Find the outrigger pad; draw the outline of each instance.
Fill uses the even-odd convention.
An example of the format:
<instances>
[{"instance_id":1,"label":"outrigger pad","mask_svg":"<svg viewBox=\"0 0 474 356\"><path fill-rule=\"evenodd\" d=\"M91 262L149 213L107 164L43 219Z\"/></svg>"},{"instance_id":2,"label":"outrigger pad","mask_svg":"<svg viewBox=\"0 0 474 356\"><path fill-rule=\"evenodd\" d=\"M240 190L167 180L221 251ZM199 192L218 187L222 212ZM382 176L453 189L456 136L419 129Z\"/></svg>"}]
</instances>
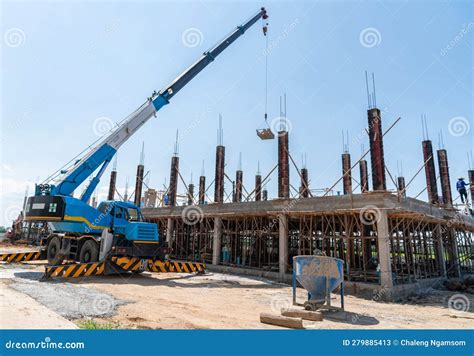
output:
<instances>
[{"instance_id":1,"label":"outrigger pad","mask_svg":"<svg viewBox=\"0 0 474 356\"><path fill-rule=\"evenodd\" d=\"M30 261L46 259L46 256L42 256L46 254L42 251L33 251L31 252L20 252L12 253L0 254L0 261L2 261L8 263L15 263L19 262Z\"/></svg>"},{"instance_id":2,"label":"outrigger pad","mask_svg":"<svg viewBox=\"0 0 474 356\"><path fill-rule=\"evenodd\" d=\"M186 262L168 261L164 262L160 261L153 261L150 267L150 271L155 272L160 272L165 273L169 272L182 273L192 273L190 272L204 273L206 270L206 265L201 263L191 262Z\"/></svg>"},{"instance_id":3,"label":"outrigger pad","mask_svg":"<svg viewBox=\"0 0 474 356\"><path fill-rule=\"evenodd\" d=\"M104 274L106 265L107 262L94 262L92 263L77 263L61 265L53 266L46 266L44 275L39 281L44 281L54 277L58 277L73 278L100 275Z\"/></svg>"},{"instance_id":4,"label":"outrigger pad","mask_svg":"<svg viewBox=\"0 0 474 356\"><path fill-rule=\"evenodd\" d=\"M144 271L162 273L205 273L206 269L205 264L194 262L162 261L154 261L151 259L143 259L135 257L131 258L127 257L112 257L111 261L87 263L77 263L45 267L45 272L41 280L42 281L57 277L70 278L86 277L91 276L116 274L126 272L139 272Z\"/></svg>"}]
</instances>

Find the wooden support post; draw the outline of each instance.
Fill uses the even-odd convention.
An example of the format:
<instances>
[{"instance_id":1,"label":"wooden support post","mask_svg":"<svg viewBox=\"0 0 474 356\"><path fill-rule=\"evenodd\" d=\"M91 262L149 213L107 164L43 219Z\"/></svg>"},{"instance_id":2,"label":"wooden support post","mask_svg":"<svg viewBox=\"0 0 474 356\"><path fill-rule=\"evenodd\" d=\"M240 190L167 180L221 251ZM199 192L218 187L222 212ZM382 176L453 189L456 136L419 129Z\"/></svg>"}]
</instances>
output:
<instances>
[{"instance_id":1,"label":"wooden support post","mask_svg":"<svg viewBox=\"0 0 474 356\"><path fill-rule=\"evenodd\" d=\"M451 244L451 250L452 267L454 270L453 272L455 277L460 278L461 276L460 264L458 247L456 237L456 233L455 228L451 227L448 230L449 237Z\"/></svg>"},{"instance_id":2,"label":"wooden support post","mask_svg":"<svg viewBox=\"0 0 474 356\"><path fill-rule=\"evenodd\" d=\"M435 243L436 247L436 253L440 275L440 276L445 277L447 276L445 257L443 242L442 234L442 230L440 224L437 224L436 227Z\"/></svg>"},{"instance_id":3,"label":"wooden support post","mask_svg":"<svg viewBox=\"0 0 474 356\"><path fill-rule=\"evenodd\" d=\"M262 323L280 326L289 328L298 329L304 329L303 325L302 320L301 318L294 318L282 316L266 313L261 313L260 316L260 320Z\"/></svg>"},{"instance_id":4,"label":"wooden support post","mask_svg":"<svg viewBox=\"0 0 474 356\"><path fill-rule=\"evenodd\" d=\"M281 315L283 316L300 318L304 320L317 321L322 321L323 319L323 314L320 312L316 311L312 311L295 309L281 309Z\"/></svg>"}]
</instances>

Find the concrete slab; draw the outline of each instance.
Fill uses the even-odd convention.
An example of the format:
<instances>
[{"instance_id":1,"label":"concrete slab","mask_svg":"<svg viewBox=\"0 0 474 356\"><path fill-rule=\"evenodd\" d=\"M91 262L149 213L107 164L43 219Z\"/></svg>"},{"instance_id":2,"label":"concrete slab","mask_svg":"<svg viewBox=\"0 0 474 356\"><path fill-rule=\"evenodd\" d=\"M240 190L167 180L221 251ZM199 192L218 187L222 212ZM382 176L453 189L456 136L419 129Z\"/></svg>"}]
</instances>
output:
<instances>
[{"instance_id":1,"label":"concrete slab","mask_svg":"<svg viewBox=\"0 0 474 356\"><path fill-rule=\"evenodd\" d=\"M70 321L44 306L29 296L14 290L8 286L4 281L0 285L0 329L77 329L76 325Z\"/></svg>"}]
</instances>

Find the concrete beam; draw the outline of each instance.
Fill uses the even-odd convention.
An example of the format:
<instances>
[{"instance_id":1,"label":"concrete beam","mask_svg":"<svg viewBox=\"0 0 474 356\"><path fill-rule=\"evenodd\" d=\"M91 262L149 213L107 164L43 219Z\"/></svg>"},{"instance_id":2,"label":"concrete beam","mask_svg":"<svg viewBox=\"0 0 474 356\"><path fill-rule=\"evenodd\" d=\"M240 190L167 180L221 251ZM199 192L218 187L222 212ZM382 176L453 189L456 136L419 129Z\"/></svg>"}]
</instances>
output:
<instances>
[{"instance_id":1,"label":"concrete beam","mask_svg":"<svg viewBox=\"0 0 474 356\"><path fill-rule=\"evenodd\" d=\"M474 231L474 218L456 215L456 211L438 208L425 202L411 198L407 198L402 201L398 201L398 197L390 193L371 193L353 194L349 196L331 196L300 199L274 199L276 200L201 205L204 217L213 217L258 216L275 216L284 210L290 217L305 214L331 213L340 214L348 212L357 212L369 205L373 205L381 210L387 210L390 216L404 216L411 215L417 218L422 218L441 223L449 221L469 231ZM149 219L161 219L170 217L181 218L183 206L147 208L142 209L144 216Z\"/></svg>"}]
</instances>

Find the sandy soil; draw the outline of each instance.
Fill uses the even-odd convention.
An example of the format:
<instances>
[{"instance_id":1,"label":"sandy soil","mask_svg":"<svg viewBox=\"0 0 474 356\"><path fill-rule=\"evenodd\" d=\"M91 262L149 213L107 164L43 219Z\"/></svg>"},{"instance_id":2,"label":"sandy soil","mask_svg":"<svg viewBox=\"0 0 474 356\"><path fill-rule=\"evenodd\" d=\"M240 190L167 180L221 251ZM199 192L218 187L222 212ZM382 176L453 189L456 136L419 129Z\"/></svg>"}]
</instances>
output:
<instances>
[{"instance_id":1,"label":"sandy soil","mask_svg":"<svg viewBox=\"0 0 474 356\"><path fill-rule=\"evenodd\" d=\"M96 293L101 298L88 300L81 299L79 305L99 310L98 316L88 316L100 323L109 323L118 328L161 329L217 329L226 328L265 329L274 327L260 323L258 315L262 312L279 313L281 307L291 307L291 287L264 279L214 273L203 275L179 274L157 274L145 273L141 275L121 275L98 277L91 277L58 283L54 285L58 293L65 293L74 288L87 288L90 293L73 293L70 298L74 299L75 295ZM326 313L323 322L304 322L307 329L355 329L370 328L383 329L426 328L433 329L472 328L474 319L474 297L470 294L463 294L471 306L468 311L456 311L448 308L448 299L457 293L432 289L404 304L380 302L349 296L345 297L346 312ZM26 278L32 274L4 274L1 279L0 290L2 294L11 289L9 283L20 283L19 278ZM10 306L10 312L21 309L34 313L34 303L27 299L21 299L17 290L16 302ZM27 270L41 272L43 267L29 265ZM305 295L304 290L298 290L298 298L302 301ZM53 302L43 295L39 300L47 304ZM33 297L44 292L45 287L34 291ZM333 295L333 305L339 305L338 296ZM25 318L25 328L32 324ZM1 266L4 271L14 267ZM53 311L51 304L43 306ZM79 323L82 318L74 318L74 322ZM27 282L33 287L36 281ZM16 264L15 269L23 268ZM111 297L104 299L104 294Z\"/></svg>"},{"instance_id":2,"label":"sandy soil","mask_svg":"<svg viewBox=\"0 0 474 356\"><path fill-rule=\"evenodd\" d=\"M129 279L117 277L113 280L89 281L87 285L105 291L116 297L134 302L118 307L118 314L106 320L124 328L212 328L263 329L272 327L259 322L259 314L264 311L279 314L281 307L291 307L291 288L285 285L244 277L213 274L208 276L190 276L186 275L134 276ZM321 322L305 322L306 328L329 329L385 328L389 329L410 328L473 328L474 314L470 312L453 312L447 308L447 301L453 293L433 290L432 296L416 301L423 304L400 304L371 301L351 296L345 297L346 313L325 313L325 320ZM333 294L333 305L338 305L338 297ZM304 292L300 290L299 299L304 299ZM470 305L474 305L474 298L470 297Z\"/></svg>"}]
</instances>

